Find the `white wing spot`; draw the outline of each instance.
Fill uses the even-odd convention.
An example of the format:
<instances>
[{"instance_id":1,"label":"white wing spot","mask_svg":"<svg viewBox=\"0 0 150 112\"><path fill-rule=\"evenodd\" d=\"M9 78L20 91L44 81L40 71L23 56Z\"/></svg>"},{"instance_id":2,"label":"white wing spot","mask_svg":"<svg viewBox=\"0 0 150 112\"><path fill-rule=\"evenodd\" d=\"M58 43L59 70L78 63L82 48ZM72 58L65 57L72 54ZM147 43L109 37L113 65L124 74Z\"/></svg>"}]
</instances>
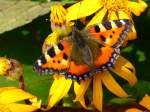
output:
<instances>
[{"instance_id":1,"label":"white wing spot","mask_svg":"<svg viewBox=\"0 0 150 112\"><path fill-rule=\"evenodd\" d=\"M41 66L42 65L41 60L37 60L39 66Z\"/></svg>"},{"instance_id":2,"label":"white wing spot","mask_svg":"<svg viewBox=\"0 0 150 112\"><path fill-rule=\"evenodd\" d=\"M112 20L111 22L112 28L118 28L114 22Z\"/></svg>"},{"instance_id":3,"label":"white wing spot","mask_svg":"<svg viewBox=\"0 0 150 112\"><path fill-rule=\"evenodd\" d=\"M124 20L120 20L120 21L124 26L126 23Z\"/></svg>"},{"instance_id":4,"label":"white wing spot","mask_svg":"<svg viewBox=\"0 0 150 112\"><path fill-rule=\"evenodd\" d=\"M55 45L54 48L56 55L60 53L61 52L58 47L59 46Z\"/></svg>"},{"instance_id":5,"label":"white wing spot","mask_svg":"<svg viewBox=\"0 0 150 112\"><path fill-rule=\"evenodd\" d=\"M97 25L100 27L101 31L102 33L102 31L106 31L106 28L101 24Z\"/></svg>"}]
</instances>

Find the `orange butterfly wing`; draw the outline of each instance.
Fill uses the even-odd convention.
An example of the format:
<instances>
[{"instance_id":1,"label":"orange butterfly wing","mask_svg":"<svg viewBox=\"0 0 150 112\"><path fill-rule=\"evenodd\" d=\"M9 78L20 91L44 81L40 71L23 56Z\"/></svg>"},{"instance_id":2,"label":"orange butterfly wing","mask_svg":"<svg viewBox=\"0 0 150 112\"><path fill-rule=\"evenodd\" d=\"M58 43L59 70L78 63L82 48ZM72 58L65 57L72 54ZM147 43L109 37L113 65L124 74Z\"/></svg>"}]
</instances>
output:
<instances>
[{"instance_id":1,"label":"orange butterfly wing","mask_svg":"<svg viewBox=\"0 0 150 112\"><path fill-rule=\"evenodd\" d=\"M123 20L115 20L107 21L103 23L97 24L91 26L86 29L84 29L88 31L90 36L93 38L94 38L100 42L103 42L106 46L119 47L121 46L124 41L125 41L128 34L131 30L132 25L130 21L126 19L121 19Z\"/></svg>"},{"instance_id":2,"label":"orange butterfly wing","mask_svg":"<svg viewBox=\"0 0 150 112\"><path fill-rule=\"evenodd\" d=\"M59 43L53 46L42 56L37 60L34 66L34 69L38 72L42 74L61 74L65 75L65 77L75 80L79 80L78 81L85 79L84 78L90 77L93 73L94 72L100 72L104 70L113 66L116 59L119 54L119 53L118 49L116 49L109 47L101 47L99 48L99 52L101 52L97 57L94 62L94 69L90 68L88 65L84 64L75 64L77 63L70 59L71 48L71 44L69 41L65 40L64 40Z\"/></svg>"},{"instance_id":3,"label":"orange butterfly wing","mask_svg":"<svg viewBox=\"0 0 150 112\"><path fill-rule=\"evenodd\" d=\"M69 72L65 74L67 77L75 80L83 80L85 78L89 77L93 75L93 73L100 72L106 69L108 69L114 66L114 64L119 55L119 49L114 49L110 47L101 47L103 48L99 48L100 52L101 52L97 57L94 62L94 70L92 67L92 69L86 65L76 65L72 60L70 67L68 71Z\"/></svg>"},{"instance_id":4,"label":"orange butterfly wing","mask_svg":"<svg viewBox=\"0 0 150 112\"><path fill-rule=\"evenodd\" d=\"M43 55L35 62L34 69L40 73L42 74L43 73L53 73L57 72L55 73L59 72L58 73L64 70L68 69L69 65L69 59L71 47L71 45L67 40L63 40L57 44L53 46L47 51L46 51L44 55Z\"/></svg>"}]
</instances>

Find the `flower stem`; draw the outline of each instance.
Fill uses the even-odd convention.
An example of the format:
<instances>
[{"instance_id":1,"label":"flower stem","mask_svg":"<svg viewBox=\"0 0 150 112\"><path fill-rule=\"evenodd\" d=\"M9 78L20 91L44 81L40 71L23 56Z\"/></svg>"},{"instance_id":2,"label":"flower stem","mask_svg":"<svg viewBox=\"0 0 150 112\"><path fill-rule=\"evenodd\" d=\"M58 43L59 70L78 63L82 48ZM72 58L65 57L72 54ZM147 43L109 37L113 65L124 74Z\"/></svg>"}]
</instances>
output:
<instances>
[{"instance_id":1,"label":"flower stem","mask_svg":"<svg viewBox=\"0 0 150 112\"><path fill-rule=\"evenodd\" d=\"M19 88L25 90L25 87L24 78L22 74L19 79Z\"/></svg>"}]
</instances>

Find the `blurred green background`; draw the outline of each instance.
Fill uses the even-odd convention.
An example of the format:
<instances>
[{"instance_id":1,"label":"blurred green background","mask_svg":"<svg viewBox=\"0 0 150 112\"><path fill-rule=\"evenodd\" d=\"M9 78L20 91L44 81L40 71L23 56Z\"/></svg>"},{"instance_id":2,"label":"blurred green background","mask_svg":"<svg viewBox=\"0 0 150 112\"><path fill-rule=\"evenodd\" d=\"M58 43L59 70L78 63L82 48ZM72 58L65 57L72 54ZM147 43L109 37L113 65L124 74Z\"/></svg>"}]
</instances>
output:
<instances>
[{"instance_id":1,"label":"blurred green background","mask_svg":"<svg viewBox=\"0 0 150 112\"><path fill-rule=\"evenodd\" d=\"M0 35L0 56L4 56L18 60L23 64L24 70L25 83L28 91L42 99L43 99L44 103L46 103L49 89L52 82L52 77L50 76L41 76L33 71L33 66L32 66L36 59L42 54L41 52L41 48L44 38L48 36L47 35L51 33L50 26L50 22L45 20L50 18L48 13L47 15L40 17L36 19L31 23L11 31L5 33ZM139 80L135 87L131 88L125 81L117 77L117 79L122 86L123 84L123 86L127 92L133 96L133 98L140 99L144 96L145 92L146 93L150 94L150 7L148 7L146 11L140 16L138 17L134 17L135 27L137 31L137 39L129 42L128 47L124 48L122 48L122 55L129 60L130 60L135 67L137 72L137 76ZM8 80L4 77L0 77L0 85L1 87L6 86L17 86L18 84L17 82ZM113 98L113 95L111 94L106 90L104 90L104 100L107 101ZM45 0L38 0L43 2ZM150 2L148 0L146 1L150 3Z\"/></svg>"}]
</instances>

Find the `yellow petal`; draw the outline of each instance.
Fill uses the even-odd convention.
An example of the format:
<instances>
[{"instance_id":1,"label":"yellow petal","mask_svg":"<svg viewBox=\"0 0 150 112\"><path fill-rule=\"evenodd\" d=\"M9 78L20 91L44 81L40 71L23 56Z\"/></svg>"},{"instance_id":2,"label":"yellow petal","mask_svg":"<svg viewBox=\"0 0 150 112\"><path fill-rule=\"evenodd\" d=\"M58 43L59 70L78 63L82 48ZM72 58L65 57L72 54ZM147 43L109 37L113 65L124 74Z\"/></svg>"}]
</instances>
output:
<instances>
[{"instance_id":1,"label":"yellow petal","mask_svg":"<svg viewBox=\"0 0 150 112\"><path fill-rule=\"evenodd\" d=\"M146 4L147 3L142 0L138 0L139 3L141 7L141 10L142 12L149 6Z\"/></svg>"},{"instance_id":2,"label":"yellow petal","mask_svg":"<svg viewBox=\"0 0 150 112\"><path fill-rule=\"evenodd\" d=\"M50 10L51 8L51 11L50 18L53 23L61 25L65 23L66 19L66 16L67 10L65 10L65 8L59 3L58 3L51 5Z\"/></svg>"},{"instance_id":3,"label":"yellow petal","mask_svg":"<svg viewBox=\"0 0 150 112\"><path fill-rule=\"evenodd\" d=\"M136 84L137 80L134 66L127 60L121 56L119 56L119 57L116 61L115 66L116 67L112 68L112 71L116 73L117 75L126 80L127 80L130 85L133 86Z\"/></svg>"},{"instance_id":4,"label":"yellow petal","mask_svg":"<svg viewBox=\"0 0 150 112\"><path fill-rule=\"evenodd\" d=\"M59 20L57 16L56 8L55 7L57 6L54 5L51 9L51 15L50 13L51 22L56 23L54 24L59 24Z\"/></svg>"},{"instance_id":5,"label":"yellow petal","mask_svg":"<svg viewBox=\"0 0 150 112\"><path fill-rule=\"evenodd\" d=\"M9 112L11 111L7 108L5 108L5 105L0 105L0 110L3 112Z\"/></svg>"},{"instance_id":6,"label":"yellow petal","mask_svg":"<svg viewBox=\"0 0 150 112\"><path fill-rule=\"evenodd\" d=\"M53 32L49 35L48 36L45 40L45 41L48 45L52 45L56 44L58 39L58 35L57 32L53 31L55 32Z\"/></svg>"},{"instance_id":7,"label":"yellow petal","mask_svg":"<svg viewBox=\"0 0 150 112\"><path fill-rule=\"evenodd\" d=\"M108 15L108 19L111 20L118 20L118 18L115 11L113 11Z\"/></svg>"},{"instance_id":8,"label":"yellow petal","mask_svg":"<svg viewBox=\"0 0 150 112\"><path fill-rule=\"evenodd\" d=\"M36 97L20 89L16 88L11 88L9 89L5 89L7 90L0 91L0 104L6 104L15 102L20 101L27 99L31 99Z\"/></svg>"},{"instance_id":9,"label":"yellow petal","mask_svg":"<svg viewBox=\"0 0 150 112\"><path fill-rule=\"evenodd\" d=\"M0 105L0 112L32 112L38 110L36 109L40 109L35 106L23 104L11 103L10 104L4 105Z\"/></svg>"},{"instance_id":10,"label":"yellow petal","mask_svg":"<svg viewBox=\"0 0 150 112\"><path fill-rule=\"evenodd\" d=\"M141 105L150 111L150 96L146 95L145 95L142 100L141 100L139 104Z\"/></svg>"},{"instance_id":11,"label":"yellow petal","mask_svg":"<svg viewBox=\"0 0 150 112\"><path fill-rule=\"evenodd\" d=\"M105 14L106 14L107 10L108 9L104 8L98 12L92 19L88 24L87 26L89 26L97 23L101 23L104 18Z\"/></svg>"},{"instance_id":12,"label":"yellow petal","mask_svg":"<svg viewBox=\"0 0 150 112\"><path fill-rule=\"evenodd\" d=\"M139 4L135 2L128 1L128 6L135 15L138 16L142 13L141 12L139 8Z\"/></svg>"},{"instance_id":13,"label":"yellow petal","mask_svg":"<svg viewBox=\"0 0 150 112\"><path fill-rule=\"evenodd\" d=\"M128 1L128 4L127 5L136 16L140 16L141 13L145 10L147 6L146 3L142 2L141 1L141 5L140 3Z\"/></svg>"},{"instance_id":14,"label":"yellow petal","mask_svg":"<svg viewBox=\"0 0 150 112\"><path fill-rule=\"evenodd\" d=\"M93 102L95 107L100 111L102 111L103 99L103 95L102 84L101 80L102 78L101 74L102 75L101 73L97 74L94 74L93 78L94 76L93 81Z\"/></svg>"},{"instance_id":15,"label":"yellow petal","mask_svg":"<svg viewBox=\"0 0 150 112\"><path fill-rule=\"evenodd\" d=\"M91 108L86 106L84 97L85 93L87 90L91 81L91 79L87 79L80 82L82 83L78 84L77 82L74 82L74 89L76 96L75 101L74 99L75 103L77 101L81 102L79 103L84 107L82 108L89 109Z\"/></svg>"},{"instance_id":16,"label":"yellow petal","mask_svg":"<svg viewBox=\"0 0 150 112\"><path fill-rule=\"evenodd\" d=\"M35 97L28 100L32 103L32 106L39 108L41 107L41 102L42 104L41 100L38 100L37 97Z\"/></svg>"},{"instance_id":17,"label":"yellow petal","mask_svg":"<svg viewBox=\"0 0 150 112\"><path fill-rule=\"evenodd\" d=\"M137 38L137 35L134 25L132 25L132 31L128 34L127 39L128 40L133 40Z\"/></svg>"},{"instance_id":18,"label":"yellow petal","mask_svg":"<svg viewBox=\"0 0 150 112\"><path fill-rule=\"evenodd\" d=\"M65 77L61 82L63 83L59 83L60 85L55 92L56 93L51 96L49 101L50 105L48 105L52 107L53 106L65 96L66 96L71 86L72 82L73 81L69 79L65 79Z\"/></svg>"},{"instance_id":19,"label":"yellow petal","mask_svg":"<svg viewBox=\"0 0 150 112\"><path fill-rule=\"evenodd\" d=\"M0 75L7 75L7 72L11 67L10 61L8 59L4 57L0 57Z\"/></svg>"},{"instance_id":20,"label":"yellow petal","mask_svg":"<svg viewBox=\"0 0 150 112\"><path fill-rule=\"evenodd\" d=\"M53 95L54 93L55 95L55 92L60 85L60 81L62 81L61 77L63 76L61 75L54 75L54 80L51 87L49 92L49 96Z\"/></svg>"},{"instance_id":21,"label":"yellow petal","mask_svg":"<svg viewBox=\"0 0 150 112\"><path fill-rule=\"evenodd\" d=\"M136 108L130 108L132 109L128 109L124 112L143 112L143 111Z\"/></svg>"},{"instance_id":22,"label":"yellow petal","mask_svg":"<svg viewBox=\"0 0 150 112\"><path fill-rule=\"evenodd\" d=\"M124 98L129 96L128 95L121 87L115 80L112 76L108 71L104 71L102 74L102 79L103 83L110 92L111 92L117 96Z\"/></svg>"},{"instance_id":23,"label":"yellow petal","mask_svg":"<svg viewBox=\"0 0 150 112\"><path fill-rule=\"evenodd\" d=\"M68 21L74 20L84 17L88 16L94 13L99 9L103 6L102 5L101 0L84 0L82 1L77 3L73 5L67 9L68 11L66 19Z\"/></svg>"},{"instance_id":24,"label":"yellow petal","mask_svg":"<svg viewBox=\"0 0 150 112\"><path fill-rule=\"evenodd\" d=\"M131 19L131 15L129 15L121 10L120 10L118 11L117 11L119 19Z\"/></svg>"},{"instance_id":25,"label":"yellow petal","mask_svg":"<svg viewBox=\"0 0 150 112\"><path fill-rule=\"evenodd\" d=\"M17 88L15 87L0 87L0 95L1 93L1 92L13 89Z\"/></svg>"},{"instance_id":26,"label":"yellow petal","mask_svg":"<svg viewBox=\"0 0 150 112\"><path fill-rule=\"evenodd\" d=\"M52 94L48 99L48 104L47 108L43 108L42 110L49 110L51 108L57 103L65 96L66 96L71 86L72 82L72 80L68 79L64 78L66 77L61 77L59 81L58 80L59 87L58 85L55 91L55 94Z\"/></svg>"}]
</instances>

